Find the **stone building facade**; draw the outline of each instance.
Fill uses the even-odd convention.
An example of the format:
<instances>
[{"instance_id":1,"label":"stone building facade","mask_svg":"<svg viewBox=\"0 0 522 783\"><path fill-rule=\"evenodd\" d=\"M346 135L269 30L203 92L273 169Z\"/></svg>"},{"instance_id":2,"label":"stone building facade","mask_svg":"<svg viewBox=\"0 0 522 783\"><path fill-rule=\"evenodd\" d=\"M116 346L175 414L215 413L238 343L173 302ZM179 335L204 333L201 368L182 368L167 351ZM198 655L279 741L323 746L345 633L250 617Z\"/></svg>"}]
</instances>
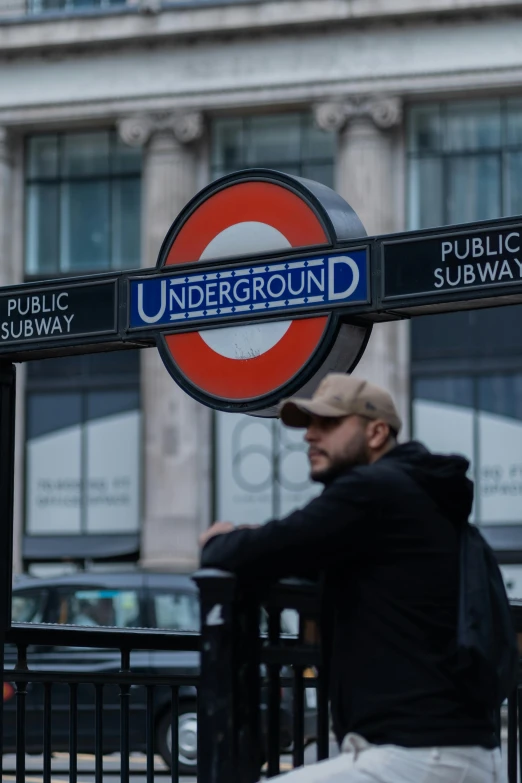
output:
<instances>
[{"instance_id":1,"label":"stone building facade","mask_svg":"<svg viewBox=\"0 0 522 783\"><path fill-rule=\"evenodd\" d=\"M0 277L2 284L121 267L153 266L166 231L184 204L210 179L237 168L259 164L322 180L340 192L358 212L369 234L522 212L522 190L518 185L522 137L522 11L518 0L191 0L163 2L155 0L0 0ZM232 454L238 431L185 395L170 380L155 350L132 358L36 363L19 368L19 384L15 551L17 568L72 567L137 560L143 565L185 570L197 564L197 536L217 514L241 515L258 520L291 508L315 491L305 481L303 452L271 423L263 431L238 420L247 441ZM468 451L477 479L489 475L482 518L507 561L517 562L522 513L504 500L520 495L515 473L522 458L515 436L521 417L522 339L511 335L519 309L425 322L420 326L405 321L376 326L358 373L389 388L395 395L407 427L437 446ZM502 417L510 452L488 464L477 434L489 425L482 414ZM498 379L490 402L480 407L480 378ZM467 380L478 389L470 403L459 396ZM493 466L502 471L491 485ZM279 473L288 458L288 476Z\"/></svg>"}]
</instances>

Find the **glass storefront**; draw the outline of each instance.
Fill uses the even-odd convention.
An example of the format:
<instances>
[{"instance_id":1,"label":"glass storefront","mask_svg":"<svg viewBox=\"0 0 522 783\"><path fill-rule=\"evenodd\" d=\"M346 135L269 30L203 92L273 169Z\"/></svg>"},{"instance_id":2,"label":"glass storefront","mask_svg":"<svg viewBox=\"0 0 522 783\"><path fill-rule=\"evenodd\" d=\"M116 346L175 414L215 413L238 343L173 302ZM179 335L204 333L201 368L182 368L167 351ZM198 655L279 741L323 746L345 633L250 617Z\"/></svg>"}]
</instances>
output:
<instances>
[{"instance_id":1,"label":"glass storefront","mask_svg":"<svg viewBox=\"0 0 522 783\"><path fill-rule=\"evenodd\" d=\"M215 479L215 518L243 522L261 523L273 517L284 515L304 504L322 488L309 481L306 448L303 442L303 432L289 430L276 421L235 414L217 413L215 417L214 473ZM215 119L212 126L211 156L211 175L215 178L239 169L255 167L271 168L322 182L331 187L333 183L336 136L317 129L309 112Z\"/></svg>"},{"instance_id":2,"label":"glass storefront","mask_svg":"<svg viewBox=\"0 0 522 783\"><path fill-rule=\"evenodd\" d=\"M411 327L412 399L412 427L414 436L438 451L463 453L471 460L470 475L476 482L474 521L486 527L521 526L522 520L522 338L519 326L522 314L520 305L489 310L471 311L413 319ZM502 217L522 213L521 167L522 163L522 100L505 98L497 100L428 104L411 107L408 117L409 229Z\"/></svg>"}]
</instances>

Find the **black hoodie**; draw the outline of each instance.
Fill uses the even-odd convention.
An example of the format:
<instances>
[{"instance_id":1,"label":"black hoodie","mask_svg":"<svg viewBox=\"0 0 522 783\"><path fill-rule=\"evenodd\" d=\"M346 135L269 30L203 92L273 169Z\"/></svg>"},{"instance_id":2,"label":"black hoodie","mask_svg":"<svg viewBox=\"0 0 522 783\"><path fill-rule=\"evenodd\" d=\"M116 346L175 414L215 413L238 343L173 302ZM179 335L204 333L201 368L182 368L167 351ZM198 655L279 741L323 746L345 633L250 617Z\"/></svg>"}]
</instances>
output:
<instances>
[{"instance_id":1,"label":"black hoodie","mask_svg":"<svg viewBox=\"0 0 522 783\"><path fill-rule=\"evenodd\" d=\"M469 517L474 489L466 474L469 463L461 457L433 455L416 442L398 446L372 465L353 468L330 483L319 497L282 520L274 520L257 529L245 529L211 538L202 551L201 565L232 571L249 580L317 573L324 587L324 634L331 657L331 702L334 727L339 743L348 732L357 732L374 744L395 744L409 747L475 745L491 748L496 745L493 716L469 702L449 672L448 662L455 648L458 586L458 525Z\"/></svg>"}]
</instances>

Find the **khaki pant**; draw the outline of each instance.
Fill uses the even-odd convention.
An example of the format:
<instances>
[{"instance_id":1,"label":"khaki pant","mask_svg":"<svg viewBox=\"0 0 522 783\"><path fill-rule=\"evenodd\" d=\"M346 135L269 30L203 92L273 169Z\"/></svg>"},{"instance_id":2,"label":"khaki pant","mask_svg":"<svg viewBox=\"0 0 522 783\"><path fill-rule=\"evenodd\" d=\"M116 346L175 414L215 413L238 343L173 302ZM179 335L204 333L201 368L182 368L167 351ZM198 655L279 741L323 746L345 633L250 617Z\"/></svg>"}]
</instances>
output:
<instances>
[{"instance_id":1,"label":"khaki pant","mask_svg":"<svg viewBox=\"0 0 522 783\"><path fill-rule=\"evenodd\" d=\"M474 747L407 748L391 745L372 745L357 734L349 734L344 740L341 754L335 758L314 764L271 779L286 783L505 783L505 777L502 772L500 751Z\"/></svg>"}]
</instances>

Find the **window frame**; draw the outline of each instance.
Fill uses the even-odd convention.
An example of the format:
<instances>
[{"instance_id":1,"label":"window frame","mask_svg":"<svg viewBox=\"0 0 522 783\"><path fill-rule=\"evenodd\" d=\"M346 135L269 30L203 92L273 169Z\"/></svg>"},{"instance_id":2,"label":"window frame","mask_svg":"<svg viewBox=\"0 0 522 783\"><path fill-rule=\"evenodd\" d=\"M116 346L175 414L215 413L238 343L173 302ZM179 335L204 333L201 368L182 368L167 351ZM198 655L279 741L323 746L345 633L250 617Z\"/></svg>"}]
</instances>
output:
<instances>
[{"instance_id":1,"label":"window frame","mask_svg":"<svg viewBox=\"0 0 522 783\"><path fill-rule=\"evenodd\" d=\"M335 177L336 155L336 134L317 130L313 132L323 133L328 145L331 145L331 155L327 157L322 153L316 156L308 154L311 148L310 141L306 135L308 129L314 129L314 120L311 112L304 110L290 110L267 113L231 114L217 116L212 119L210 138L210 174L212 180L238 169L261 168L277 169L284 172L288 166L298 171L297 176L306 176L306 166L331 166L331 185ZM282 118L290 118L296 121L295 129L299 132L299 148L293 159L284 160L268 156L263 160L259 160L254 164L249 163L249 140L255 132L254 124L261 119L272 119L276 121ZM271 494L270 500L265 505L271 507L264 520L287 513L288 509L281 508L285 500L291 497L291 489L283 486L283 463L292 450L292 446L284 442L279 425L266 419L264 423L270 431L268 486L264 492ZM221 432L220 414L213 411L211 440L212 446L212 486L211 507L214 518L219 518L223 492L222 484L220 480L222 472L220 457L220 438L234 440L235 435ZM236 123L238 132L241 138L241 152L232 169L223 164L215 157L214 138L219 131L219 123ZM314 494L309 491L312 483L307 481L301 490L295 488L295 502L297 506L305 502L299 495L299 491L308 498ZM245 416L243 421L252 423L251 418ZM233 426L235 430L239 427L239 422ZM253 443L249 441L249 448L254 447Z\"/></svg>"},{"instance_id":2,"label":"window frame","mask_svg":"<svg viewBox=\"0 0 522 783\"><path fill-rule=\"evenodd\" d=\"M480 487L481 449L479 429L480 405L480 392L479 387L481 379L496 376L522 376L522 356L521 365L517 370L505 364L502 369L495 365L492 372L480 367L468 372L464 371L454 363L443 368L437 367L417 369L411 373L412 392L410 396L410 417L412 437L415 438L413 406L415 401L423 398L415 395L415 382L421 380L459 377L469 379L472 384L473 407L463 406L472 413L473 420L473 453L472 458L475 469L475 516L478 520L476 524L496 551L500 563L519 563L522 556L522 505L520 515L520 521L514 522L480 522L481 511L480 504L481 498Z\"/></svg>"},{"instance_id":3,"label":"window frame","mask_svg":"<svg viewBox=\"0 0 522 783\"><path fill-rule=\"evenodd\" d=\"M135 356L137 360L135 366L125 373L110 373L105 370L98 373L93 372L89 361L90 355L75 357L82 371L60 377L54 376L51 365L49 375L32 376L28 368L24 398L24 416L27 421L30 394L44 394L77 393L82 395L82 431L86 423L87 395L92 392L132 391L137 393L138 403L137 411L142 412L143 401L141 391L141 361L139 352L136 348ZM26 426L23 458L25 479L22 503L23 532L24 540L44 537L50 540L54 538L79 540L86 538L92 539L101 536L125 538L132 536L140 537L144 501L143 482L143 470L139 471L138 479L139 483L139 530L122 532L108 531L107 533L89 532L86 525L86 504L82 502L80 531L73 533L32 533L28 531L28 491L27 478L28 456L28 434ZM82 465L84 470L86 462L86 455L82 454ZM140 461L143 462L143 455L140 453ZM30 562L36 562L34 556ZM82 433L82 439L87 436Z\"/></svg>"},{"instance_id":4,"label":"window frame","mask_svg":"<svg viewBox=\"0 0 522 783\"><path fill-rule=\"evenodd\" d=\"M494 155L498 157L500 213L505 216L511 214L508 171L509 156L515 153L522 154L522 101L520 95L493 96L483 98L415 101L410 104L407 120L408 124L406 138L407 192L406 211L409 229L430 228L432 224L420 225L419 218L430 206L429 201L423 206L414 202L419 192L419 172L413 169L418 161L437 161L442 179L440 201L434 209L435 215L442 214L441 223L447 224L452 220L449 211L449 186L448 169L456 157ZM413 408L416 399L414 385L419 378L442 378L450 376L464 376L472 379L474 392L473 408L474 424L473 458L478 471L481 465L477 454L479 445L476 433L479 409L478 398L478 380L481 376L522 374L522 352L514 340L505 351L497 351L493 341L486 350L466 352L466 342L462 340L452 347L445 341L434 341L430 355L426 357L418 350L423 338L430 339L430 330L435 332L440 318L449 318L448 314L426 318L434 318L423 334L419 334L415 343L412 329L410 333L410 379L412 387L410 397L409 418L412 432L414 423ZM448 116L457 105L460 112L468 106L472 112L482 103L497 107L500 124L499 143L459 149L449 149L444 134ZM480 529L494 549L501 563L519 563L522 559L522 511L519 523L501 524L480 524ZM425 127L428 132L427 141L423 150L417 142L420 136L414 137L415 110L421 115L423 110L432 114L433 119ZM467 335L468 345L476 345L480 331L475 323ZM501 321L493 327L494 318L490 326L500 333L502 329ZM485 318L487 310L477 311L477 318ZM508 137L514 127L513 139L519 138L511 143ZM457 331L462 328L464 321L454 325ZM516 118L517 126L509 127L509 123Z\"/></svg>"},{"instance_id":5,"label":"window frame","mask_svg":"<svg viewBox=\"0 0 522 783\"><path fill-rule=\"evenodd\" d=\"M500 213L498 217L511 215L508 206L510 195L509 190L508 157L516 152L522 155L522 134L519 142L510 143L508 126L511 104L520 96L508 96L501 98L493 97L481 99L420 102L413 103L409 108L406 142L407 188L407 204L408 226L411 230L433 227L432 225L422 226L413 218L414 212L412 193L412 181L413 171L412 167L416 161L435 160L441 162L442 196L441 212L442 216L441 225L450 225L454 223L449 213L450 198L449 173L456 158L478 159L495 156L498 164L499 176ZM458 149L449 148L446 132L452 107L458 105L460 109L468 103L471 109L482 103L498 104L500 127L500 141L496 146ZM417 149L413 142L413 112L424 108L438 112L438 126L439 142L435 148Z\"/></svg>"},{"instance_id":6,"label":"window frame","mask_svg":"<svg viewBox=\"0 0 522 783\"><path fill-rule=\"evenodd\" d=\"M292 111L284 111L261 114L233 114L215 117L212 121L210 137L210 175L211 181L237 170L255 168L266 168L279 170L284 172L289 165L293 168L297 168L299 177L307 176L304 169L310 165L323 166L331 165L332 171L332 184L334 179L336 161L335 142L336 134L332 133L322 132L331 136L332 144L332 157L320 156L312 156L304 154L306 129L313 121L312 115L306 111ZM268 157L264 160L251 165L248 160L248 139L253 134L252 123L262 117L275 119L285 117L295 117L298 122L299 136L299 151L293 160L280 160L276 157ZM238 156L237 165L232 168L215 162L213 142L214 135L219 124L227 121L241 123L241 135L243 140L241 155Z\"/></svg>"},{"instance_id":7,"label":"window frame","mask_svg":"<svg viewBox=\"0 0 522 783\"><path fill-rule=\"evenodd\" d=\"M128 0L92 0L87 4L79 5L75 5L73 0L62 0L61 7L46 8L45 5L46 0L27 0L26 5L26 11L29 16L37 16L69 14L74 13L80 14L98 11L104 12L116 10L120 8L125 8L128 4Z\"/></svg>"},{"instance_id":8,"label":"window frame","mask_svg":"<svg viewBox=\"0 0 522 783\"><path fill-rule=\"evenodd\" d=\"M134 181L141 186L143 178L143 160L135 171L115 171L117 132L114 128L100 127L91 127L78 130L36 133L27 135L24 140L24 275L26 281L53 279L58 275L62 277L72 277L89 274L117 271L121 268L115 264L114 253L114 185L123 181ZM62 219L63 221L63 187L73 183L107 183L109 187L108 216L108 254L109 264L105 267L64 268ZM58 253L53 270L29 270L30 222L29 195L32 187L39 185L54 186L58 189L56 223ZM109 142L108 153L108 168L106 173L75 175L65 175L62 170L63 166L65 141L67 137L93 135L99 133L107 133ZM57 173L52 176L38 176L30 174L29 158L30 142L39 137L56 137L57 153ZM142 204L140 191L139 227L141 227ZM141 255L138 249L138 267ZM134 264L124 269L134 269ZM141 237L137 247L141 248Z\"/></svg>"}]
</instances>

